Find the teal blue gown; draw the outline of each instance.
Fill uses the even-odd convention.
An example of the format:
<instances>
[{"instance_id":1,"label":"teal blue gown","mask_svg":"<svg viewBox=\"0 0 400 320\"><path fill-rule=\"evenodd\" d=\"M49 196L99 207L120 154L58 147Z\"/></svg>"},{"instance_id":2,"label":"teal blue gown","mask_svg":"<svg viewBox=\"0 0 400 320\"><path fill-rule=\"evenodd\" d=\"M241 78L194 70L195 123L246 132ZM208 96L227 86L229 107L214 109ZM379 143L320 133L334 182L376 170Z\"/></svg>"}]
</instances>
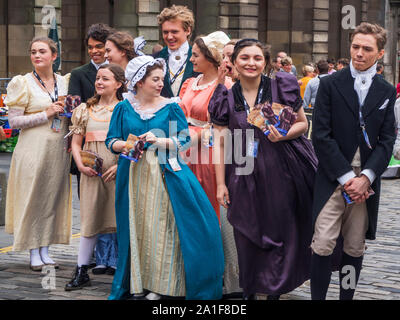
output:
<instances>
[{"instance_id":1,"label":"teal blue gown","mask_svg":"<svg viewBox=\"0 0 400 320\"><path fill-rule=\"evenodd\" d=\"M176 157L178 151L166 151L161 149L157 152L161 169L164 173L166 183L178 231L184 264L186 289L186 300L213 300L222 298L222 280L224 269L224 260L221 234L217 216L198 180L186 164L177 156L181 171L173 171L167 159ZM160 132L164 132L166 137L176 137L179 142L175 144L189 147L190 137L188 133L188 125L183 112L177 103L169 103L156 112L153 118L146 120L142 119L127 99L117 105L113 112L106 141L107 146L113 153L112 146L116 141L126 141L130 133L139 136L151 130L156 136L160 136ZM130 296L130 241L129 218L129 175L130 161L120 157L117 171L115 204L116 212L117 236L119 247L117 269L115 273L109 300L121 300ZM169 122L177 124L170 127Z\"/></svg>"}]
</instances>

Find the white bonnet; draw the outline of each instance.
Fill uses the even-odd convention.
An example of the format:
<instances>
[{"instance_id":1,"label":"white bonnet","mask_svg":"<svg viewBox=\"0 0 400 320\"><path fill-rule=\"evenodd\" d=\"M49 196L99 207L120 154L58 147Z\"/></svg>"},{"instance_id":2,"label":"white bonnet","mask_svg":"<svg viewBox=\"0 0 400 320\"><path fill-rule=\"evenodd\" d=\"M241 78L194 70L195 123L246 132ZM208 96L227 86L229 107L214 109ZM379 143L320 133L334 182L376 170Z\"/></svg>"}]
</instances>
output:
<instances>
[{"instance_id":1,"label":"white bonnet","mask_svg":"<svg viewBox=\"0 0 400 320\"><path fill-rule=\"evenodd\" d=\"M127 87L129 91L135 91L135 87L136 83L142 79L145 75L148 67L152 66L157 63L161 64L163 66L164 76L166 73L166 64L164 59L160 58L155 59L151 56L145 55L141 55L129 61L125 71L125 76L127 80Z\"/></svg>"}]
</instances>

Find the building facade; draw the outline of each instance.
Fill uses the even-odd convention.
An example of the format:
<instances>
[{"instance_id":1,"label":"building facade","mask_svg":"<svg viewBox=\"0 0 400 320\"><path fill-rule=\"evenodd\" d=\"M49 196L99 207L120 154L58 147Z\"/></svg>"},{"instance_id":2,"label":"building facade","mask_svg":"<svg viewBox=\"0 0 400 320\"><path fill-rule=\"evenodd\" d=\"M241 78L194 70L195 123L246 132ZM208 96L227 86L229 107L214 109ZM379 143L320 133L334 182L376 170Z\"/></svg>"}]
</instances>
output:
<instances>
[{"instance_id":1,"label":"building facade","mask_svg":"<svg viewBox=\"0 0 400 320\"><path fill-rule=\"evenodd\" d=\"M143 35L148 42L145 51L150 52L153 44L162 42L157 22L157 16L164 7L174 4L185 5L194 11L196 21L194 36L206 34L216 30L223 30L232 38L241 38L248 37L257 38L271 45L272 57L279 51L286 51L293 59L295 65L299 70L306 63L324 58L336 58L349 57L349 40L354 27L363 21L378 23L389 30L389 39L384 61L386 79L392 83L399 83L399 14L400 0L216 0L2 0L0 7L0 77L10 77L32 70L28 52L29 41L36 35L47 35L51 17L55 16L58 24L58 30L62 45L62 59L61 70L63 74L69 72L74 68L87 62L88 58L84 42L86 31L91 24L99 22L106 23L118 29L129 31L134 36Z\"/></svg>"}]
</instances>

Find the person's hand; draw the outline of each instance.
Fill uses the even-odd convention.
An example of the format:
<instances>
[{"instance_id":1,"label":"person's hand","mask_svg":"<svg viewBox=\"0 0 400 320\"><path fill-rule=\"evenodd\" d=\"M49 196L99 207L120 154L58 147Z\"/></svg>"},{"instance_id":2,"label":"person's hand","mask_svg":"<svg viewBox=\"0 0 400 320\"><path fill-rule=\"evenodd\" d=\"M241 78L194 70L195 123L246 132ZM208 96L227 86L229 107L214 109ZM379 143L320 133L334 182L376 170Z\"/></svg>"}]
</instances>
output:
<instances>
[{"instance_id":1,"label":"person's hand","mask_svg":"<svg viewBox=\"0 0 400 320\"><path fill-rule=\"evenodd\" d=\"M110 181L115 180L117 171L117 165L113 165L115 166L111 166L102 176L102 177L106 183Z\"/></svg>"},{"instance_id":2,"label":"person's hand","mask_svg":"<svg viewBox=\"0 0 400 320\"><path fill-rule=\"evenodd\" d=\"M226 63L222 63L218 69L218 83L224 85L226 80L226 76L228 75L229 71L229 70L226 65Z\"/></svg>"},{"instance_id":3,"label":"person's hand","mask_svg":"<svg viewBox=\"0 0 400 320\"><path fill-rule=\"evenodd\" d=\"M301 86L302 86L303 82L300 80L298 80L298 85Z\"/></svg>"},{"instance_id":4,"label":"person's hand","mask_svg":"<svg viewBox=\"0 0 400 320\"><path fill-rule=\"evenodd\" d=\"M229 192L225 184L222 185L218 185L217 188L217 200L221 206L222 205L224 208L228 208L229 203L230 205Z\"/></svg>"},{"instance_id":5,"label":"person's hand","mask_svg":"<svg viewBox=\"0 0 400 320\"><path fill-rule=\"evenodd\" d=\"M56 115L57 113L61 113L65 111L64 110L63 103L59 101L55 102L50 106L50 107L46 109L46 114L48 118L49 118Z\"/></svg>"},{"instance_id":6,"label":"person's hand","mask_svg":"<svg viewBox=\"0 0 400 320\"><path fill-rule=\"evenodd\" d=\"M126 145L126 141L125 143L125 145L123 148L122 146L121 152L122 154L127 155L128 154L130 150L127 149Z\"/></svg>"},{"instance_id":7,"label":"person's hand","mask_svg":"<svg viewBox=\"0 0 400 320\"><path fill-rule=\"evenodd\" d=\"M270 125L269 124L268 128L270 131L270 132L267 137L270 141L275 143L283 140L284 138L274 126Z\"/></svg>"},{"instance_id":8,"label":"person's hand","mask_svg":"<svg viewBox=\"0 0 400 320\"><path fill-rule=\"evenodd\" d=\"M93 169L89 167L83 166L82 167L78 167L78 170L82 173L89 177L93 177L98 175L98 173Z\"/></svg>"},{"instance_id":9,"label":"person's hand","mask_svg":"<svg viewBox=\"0 0 400 320\"><path fill-rule=\"evenodd\" d=\"M146 133L138 137L142 139L144 138L144 141L147 142L152 143L150 144L156 143L158 138L150 131Z\"/></svg>"},{"instance_id":10,"label":"person's hand","mask_svg":"<svg viewBox=\"0 0 400 320\"><path fill-rule=\"evenodd\" d=\"M353 198L355 199L352 198L353 201L357 204L359 204L366 201L369 197L370 196L368 192L367 192L362 195L358 197Z\"/></svg>"},{"instance_id":11,"label":"person's hand","mask_svg":"<svg viewBox=\"0 0 400 320\"><path fill-rule=\"evenodd\" d=\"M360 203L365 201L369 197L368 190L369 186L370 188L370 182L367 176L363 175L359 176L361 177L355 177L349 180L344 186L344 188L347 193L356 203Z\"/></svg>"}]
</instances>

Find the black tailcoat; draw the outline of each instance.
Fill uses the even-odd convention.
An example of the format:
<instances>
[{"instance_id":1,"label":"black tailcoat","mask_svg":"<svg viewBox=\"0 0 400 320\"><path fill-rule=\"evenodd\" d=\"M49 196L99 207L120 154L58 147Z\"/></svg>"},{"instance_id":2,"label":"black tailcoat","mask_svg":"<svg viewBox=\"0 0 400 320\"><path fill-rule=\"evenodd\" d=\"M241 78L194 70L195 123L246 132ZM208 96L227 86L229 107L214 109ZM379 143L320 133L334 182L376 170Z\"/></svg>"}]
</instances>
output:
<instances>
[{"instance_id":1,"label":"black tailcoat","mask_svg":"<svg viewBox=\"0 0 400 320\"><path fill-rule=\"evenodd\" d=\"M94 96L95 90L95 83L97 72L96 68L91 62L80 67L73 69L71 73L71 77L69 83L68 94L75 95L80 95L82 102L86 102L89 99Z\"/></svg>"},{"instance_id":2,"label":"black tailcoat","mask_svg":"<svg viewBox=\"0 0 400 320\"><path fill-rule=\"evenodd\" d=\"M354 80L349 67L341 71L321 79L313 114L313 121L312 140L319 163L317 171L314 190L313 219L313 225L318 215L338 185L337 179L346 173L352 170L351 163L358 147L360 148L362 170L371 169L376 175L376 179L372 185L375 195L370 197L367 201L369 224L366 239L375 239L377 224L380 190L380 177L385 170L391 158L393 146L396 137L395 129L394 105L396 97L396 89L377 74L374 78L362 108L362 112L365 122L372 149L368 148L360 128L359 113L359 102L357 94L354 89Z\"/></svg>"}]
</instances>

